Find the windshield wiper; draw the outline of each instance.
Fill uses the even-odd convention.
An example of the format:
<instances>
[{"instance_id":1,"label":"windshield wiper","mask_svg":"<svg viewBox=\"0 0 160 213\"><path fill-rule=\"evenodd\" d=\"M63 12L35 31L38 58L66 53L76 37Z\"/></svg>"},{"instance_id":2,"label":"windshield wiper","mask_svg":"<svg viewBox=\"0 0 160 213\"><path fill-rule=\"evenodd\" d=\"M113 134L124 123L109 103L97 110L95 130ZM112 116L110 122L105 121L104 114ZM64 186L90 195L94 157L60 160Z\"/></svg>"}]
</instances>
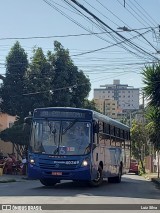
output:
<instances>
[{"instance_id":1,"label":"windshield wiper","mask_svg":"<svg viewBox=\"0 0 160 213\"><path fill-rule=\"evenodd\" d=\"M66 133L72 126L73 128L73 126L77 121L77 119L76 119L68 125L69 126L65 128L63 132L62 130L62 135Z\"/></svg>"}]
</instances>

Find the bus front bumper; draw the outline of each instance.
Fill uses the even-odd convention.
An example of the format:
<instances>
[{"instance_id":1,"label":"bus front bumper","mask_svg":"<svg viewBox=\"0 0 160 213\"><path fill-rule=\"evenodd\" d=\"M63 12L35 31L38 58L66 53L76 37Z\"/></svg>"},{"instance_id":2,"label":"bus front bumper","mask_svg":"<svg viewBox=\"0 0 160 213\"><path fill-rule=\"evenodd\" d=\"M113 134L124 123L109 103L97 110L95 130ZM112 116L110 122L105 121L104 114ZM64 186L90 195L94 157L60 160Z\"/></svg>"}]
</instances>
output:
<instances>
[{"instance_id":1,"label":"bus front bumper","mask_svg":"<svg viewBox=\"0 0 160 213\"><path fill-rule=\"evenodd\" d=\"M28 168L28 177L34 179L48 179L65 180L82 180L87 181L91 180L91 175L90 168L89 166L83 167L78 168L73 170L54 170L40 169L39 167L31 165L29 165Z\"/></svg>"}]
</instances>

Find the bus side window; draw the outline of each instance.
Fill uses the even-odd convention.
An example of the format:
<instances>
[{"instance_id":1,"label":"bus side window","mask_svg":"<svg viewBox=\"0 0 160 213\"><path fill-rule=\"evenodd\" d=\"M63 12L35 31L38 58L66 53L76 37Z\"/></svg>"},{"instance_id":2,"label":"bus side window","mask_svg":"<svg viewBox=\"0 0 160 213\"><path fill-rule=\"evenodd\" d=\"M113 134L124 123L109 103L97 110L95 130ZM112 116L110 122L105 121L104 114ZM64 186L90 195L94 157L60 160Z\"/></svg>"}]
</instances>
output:
<instances>
[{"instance_id":1,"label":"bus side window","mask_svg":"<svg viewBox=\"0 0 160 213\"><path fill-rule=\"evenodd\" d=\"M109 134L110 134L110 125L105 123L104 124L104 133Z\"/></svg>"},{"instance_id":2,"label":"bus side window","mask_svg":"<svg viewBox=\"0 0 160 213\"><path fill-rule=\"evenodd\" d=\"M93 123L93 149L96 148L97 144L98 136L99 130L99 126L97 122L95 120Z\"/></svg>"},{"instance_id":3,"label":"bus side window","mask_svg":"<svg viewBox=\"0 0 160 213\"><path fill-rule=\"evenodd\" d=\"M99 133L99 126L97 122L94 122L93 129L94 133Z\"/></svg>"},{"instance_id":4,"label":"bus side window","mask_svg":"<svg viewBox=\"0 0 160 213\"><path fill-rule=\"evenodd\" d=\"M124 139L124 130L121 129L120 132L120 138Z\"/></svg>"},{"instance_id":5,"label":"bus side window","mask_svg":"<svg viewBox=\"0 0 160 213\"><path fill-rule=\"evenodd\" d=\"M115 131L114 126L110 126L110 133L113 137L115 135Z\"/></svg>"},{"instance_id":6,"label":"bus side window","mask_svg":"<svg viewBox=\"0 0 160 213\"><path fill-rule=\"evenodd\" d=\"M99 132L102 133L103 133L104 129L103 130L104 127L103 122L99 121Z\"/></svg>"},{"instance_id":7,"label":"bus side window","mask_svg":"<svg viewBox=\"0 0 160 213\"><path fill-rule=\"evenodd\" d=\"M126 130L125 132L125 139L128 140L129 138L129 134Z\"/></svg>"}]
</instances>

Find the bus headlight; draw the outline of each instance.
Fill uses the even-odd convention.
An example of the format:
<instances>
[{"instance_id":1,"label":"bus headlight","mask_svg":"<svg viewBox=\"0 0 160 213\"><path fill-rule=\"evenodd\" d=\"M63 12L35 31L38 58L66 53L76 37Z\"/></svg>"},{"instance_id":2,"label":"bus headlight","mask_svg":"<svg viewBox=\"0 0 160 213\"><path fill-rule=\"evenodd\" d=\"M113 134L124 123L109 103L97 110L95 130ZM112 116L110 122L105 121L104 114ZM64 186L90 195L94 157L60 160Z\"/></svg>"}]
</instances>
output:
<instances>
[{"instance_id":1,"label":"bus headlight","mask_svg":"<svg viewBox=\"0 0 160 213\"><path fill-rule=\"evenodd\" d=\"M35 164L35 160L33 159L31 159L29 160L30 164Z\"/></svg>"},{"instance_id":2,"label":"bus headlight","mask_svg":"<svg viewBox=\"0 0 160 213\"><path fill-rule=\"evenodd\" d=\"M81 166L85 167L89 165L89 163L88 159L84 159Z\"/></svg>"}]
</instances>

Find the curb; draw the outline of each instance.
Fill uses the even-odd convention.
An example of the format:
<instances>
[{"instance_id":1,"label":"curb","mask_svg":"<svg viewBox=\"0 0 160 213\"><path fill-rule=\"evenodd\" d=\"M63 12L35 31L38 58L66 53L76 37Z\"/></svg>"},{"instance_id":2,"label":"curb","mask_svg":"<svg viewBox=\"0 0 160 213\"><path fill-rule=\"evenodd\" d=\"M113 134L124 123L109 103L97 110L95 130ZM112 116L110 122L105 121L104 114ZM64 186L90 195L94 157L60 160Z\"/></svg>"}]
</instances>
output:
<instances>
[{"instance_id":1,"label":"curb","mask_svg":"<svg viewBox=\"0 0 160 213\"><path fill-rule=\"evenodd\" d=\"M151 178L151 181L155 183L160 186L160 179L156 178Z\"/></svg>"},{"instance_id":2,"label":"curb","mask_svg":"<svg viewBox=\"0 0 160 213\"><path fill-rule=\"evenodd\" d=\"M13 182L17 182L17 180L15 179L7 179L9 180L5 179L7 180L3 179L5 180L0 180L0 183L6 183Z\"/></svg>"}]
</instances>

